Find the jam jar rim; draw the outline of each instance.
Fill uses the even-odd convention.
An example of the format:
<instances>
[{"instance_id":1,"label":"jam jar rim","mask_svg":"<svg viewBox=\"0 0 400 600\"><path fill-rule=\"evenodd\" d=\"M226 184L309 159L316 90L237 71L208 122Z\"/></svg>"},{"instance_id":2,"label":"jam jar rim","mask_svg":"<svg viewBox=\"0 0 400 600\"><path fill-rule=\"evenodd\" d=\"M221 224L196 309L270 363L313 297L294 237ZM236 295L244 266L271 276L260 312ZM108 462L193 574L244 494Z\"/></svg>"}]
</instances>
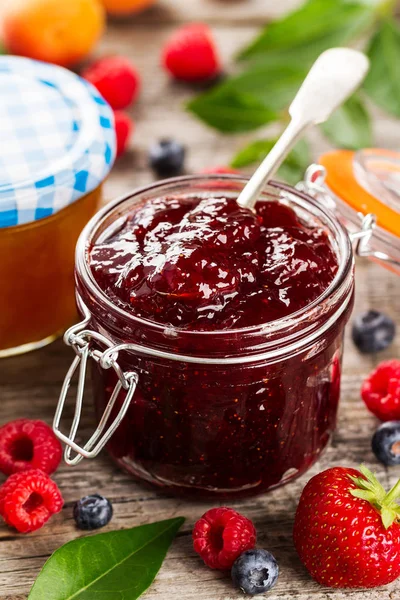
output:
<instances>
[{"instance_id":1,"label":"jam jar rim","mask_svg":"<svg viewBox=\"0 0 400 600\"><path fill-rule=\"evenodd\" d=\"M85 303L80 294L81 284L90 292L91 299L104 304L111 311L127 322L150 329L154 332L165 336L165 332L173 332L179 335L198 340L213 336L220 338L232 336L243 336L279 334L282 330L290 330L289 335L279 335L279 341L282 346L286 340L290 342L296 337L309 337L310 327L304 331L299 326L308 321L315 322L310 317L314 314L318 323L318 310L323 303L336 296L351 295L354 257L348 232L330 208L324 206L313 197L289 185L275 181L269 181L269 191L287 198L294 197L297 204L308 203L317 213L321 213L329 223L330 234L335 236L339 251L338 255L339 265L338 271L331 283L320 296L301 309L287 316L265 323L245 327L210 331L190 330L160 323L136 316L113 303L96 282L89 266L88 251L91 241L103 222L120 206L134 198L150 192L155 193L158 189L170 188L180 184L190 185L197 181L206 183L234 181L244 186L250 178L234 174L202 174L180 176L166 179L142 186L111 201L95 214L82 231L77 243L75 256L76 272L76 282L78 303ZM345 307L339 305L339 310L340 314ZM296 331L292 335L289 325ZM260 346L257 346L256 353L260 352ZM159 194L168 193L166 189ZM207 186L207 191L211 191Z\"/></svg>"}]
</instances>

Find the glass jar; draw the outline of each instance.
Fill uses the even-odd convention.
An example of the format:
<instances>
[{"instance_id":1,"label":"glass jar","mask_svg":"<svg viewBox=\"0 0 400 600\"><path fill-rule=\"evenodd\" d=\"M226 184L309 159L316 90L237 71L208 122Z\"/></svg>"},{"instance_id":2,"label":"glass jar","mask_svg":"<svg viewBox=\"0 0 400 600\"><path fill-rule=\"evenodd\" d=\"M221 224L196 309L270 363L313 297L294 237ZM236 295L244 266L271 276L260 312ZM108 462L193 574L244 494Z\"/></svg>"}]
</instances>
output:
<instances>
[{"instance_id":1,"label":"glass jar","mask_svg":"<svg viewBox=\"0 0 400 600\"><path fill-rule=\"evenodd\" d=\"M360 217L370 214L373 222L374 232L370 239L366 239L359 249L360 256L366 257L400 275L400 196L399 192L400 172L400 153L388 150L372 148L355 152L347 150L336 150L323 154L319 160L320 165L311 166L306 175L304 184L300 187L330 207L345 226L348 231L356 235L360 227Z\"/></svg>"},{"instance_id":2,"label":"glass jar","mask_svg":"<svg viewBox=\"0 0 400 600\"><path fill-rule=\"evenodd\" d=\"M39 347L51 342L77 319L74 285L74 251L80 232L99 207L101 196L101 185L94 190L50 217L25 224L6 228L0 231L0 254L3 258L0 262L0 280L3 284L0 296L0 357L22 353Z\"/></svg>"},{"instance_id":3,"label":"glass jar","mask_svg":"<svg viewBox=\"0 0 400 600\"><path fill-rule=\"evenodd\" d=\"M115 156L115 136L112 111L94 87L70 71L52 65L14 56L0 56L0 78L2 101L0 107L0 122L4 143L0 151L0 357L21 353L47 344L74 322L77 318L74 288L74 250L80 232L98 208L102 191L102 184L109 172Z\"/></svg>"},{"instance_id":4,"label":"glass jar","mask_svg":"<svg viewBox=\"0 0 400 600\"><path fill-rule=\"evenodd\" d=\"M182 330L136 317L113 304L95 282L88 264L88 248L111 235L137 203L167 195L211 197L216 194L236 198L247 181L242 177L209 176L170 179L137 191L105 208L91 220L79 239L76 254L76 278L78 305L83 317L83 322L68 331L64 340L75 349L76 357L65 380L54 422L55 433L67 444L66 461L74 465L83 457L94 457L106 442L110 454L119 465L135 476L177 493L190 492L224 496L248 495L262 492L283 484L306 471L320 455L334 431L339 398L343 333L352 308L354 287L353 256L349 235L333 214L307 194L274 182L259 201L279 199L292 206L303 221L325 228L338 258L339 269L331 285L317 300L290 316L262 325L245 328L207 332ZM94 401L100 425L88 443L82 448L75 441L83 398L85 373L89 357L93 366ZM72 377L78 369L79 379L76 412L69 437L60 431L60 420Z\"/></svg>"}]
</instances>

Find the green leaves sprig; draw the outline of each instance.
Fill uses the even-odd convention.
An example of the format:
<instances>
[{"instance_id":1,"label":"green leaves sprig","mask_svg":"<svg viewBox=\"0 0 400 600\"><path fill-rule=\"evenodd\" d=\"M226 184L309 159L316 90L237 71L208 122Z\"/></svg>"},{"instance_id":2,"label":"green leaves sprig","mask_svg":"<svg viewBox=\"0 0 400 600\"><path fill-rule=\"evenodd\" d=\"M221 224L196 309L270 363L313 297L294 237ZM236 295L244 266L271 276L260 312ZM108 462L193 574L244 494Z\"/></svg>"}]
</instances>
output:
<instances>
[{"instance_id":1,"label":"green leaves sprig","mask_svg":"<svg viewBox=\"0 0 400 600\"><path fill-rule=\"evenodd\" d=\"M188 103L188 109L210 126L225 133L235 133L251 131L278 121L284 126L287 120L287 109L301 84L309 68L322 51L334 46L344 46L363 41L371 63L371 70L362 89L346 102L321 128L324 135L336 146L348 149L358 149L373 144L371 123L365 100L366 95L376 104L394 116L400 117L400 29L393 16L395 0L307 0L300 8L281 19L267 25L253 42L241 51L238 57L240 72L227 78L209 91L201 94ZM288 159L280 176L292 182L300 179L309 163L310 152L305 142ZM258 161L264 156L263 152L272 146L274 139L263 139L253 142L238 153L231 162L232 166L242 166Z\"/></svg>"},{"instance_id":2,"label":"green leaves sprig","mask_svg":"<svg viewBox=\"0 0 400 600\"><path fill-rule=\"evenodd\" d=\"M151 584L159 570L169 547L184 521L181 517L153 523L129 529L109 532L76 539L58 549L45 564L30 592L28 600L116 600L136 600Z\"/></svg>"}]
</instances>

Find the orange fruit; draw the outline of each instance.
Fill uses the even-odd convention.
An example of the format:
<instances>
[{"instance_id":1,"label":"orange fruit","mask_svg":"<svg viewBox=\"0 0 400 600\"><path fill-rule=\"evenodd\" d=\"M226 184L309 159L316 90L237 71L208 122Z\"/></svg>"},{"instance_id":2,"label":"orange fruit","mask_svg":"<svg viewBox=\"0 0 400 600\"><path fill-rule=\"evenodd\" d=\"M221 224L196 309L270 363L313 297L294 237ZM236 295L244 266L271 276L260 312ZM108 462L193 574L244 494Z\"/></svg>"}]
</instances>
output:
<instances>
[{"instance_id":1,"label":"orange fruit","mask_svg":"<svg viewBox=\"0 0 400 600\"><path fill-rule=\"evenodd\" d=\"M82 60L92 49L102 34L105 23L105 14L103 6L100 0L15 0L2 12L3 22L3 42L7 50L11 53L64 66L70 66Z\"/></svg>"},{"instance_id":2,"label":"orange fruit","mask_svg":"<svg viewBox=\"0 0 400 600\"><path fill-rule=\"evenodd\" d=\"M102 0L103 4L107 11L109 13L113 15L124 15L138 13L144 10L154 4L156 0Z\"/></svg>"}]
</instances>

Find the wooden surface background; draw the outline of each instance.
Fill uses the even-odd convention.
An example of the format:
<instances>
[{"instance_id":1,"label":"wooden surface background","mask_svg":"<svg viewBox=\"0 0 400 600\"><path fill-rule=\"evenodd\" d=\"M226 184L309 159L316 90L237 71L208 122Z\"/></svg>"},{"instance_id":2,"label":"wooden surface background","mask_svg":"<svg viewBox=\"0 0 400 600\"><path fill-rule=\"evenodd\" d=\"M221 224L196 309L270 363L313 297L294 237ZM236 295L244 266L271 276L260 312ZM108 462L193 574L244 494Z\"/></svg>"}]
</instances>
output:
<instances>
[{"instance_id":1,"label":"wooden surface background","mask_svg":"<svg viewBox=\"0 0 400 600\"><path fill-rule=\"evenodd\" d=\"M131 151L118 161L106 186L107 198L113 197L152 180L152 176L147 167L147 149L151 141L163 136L175 136L188 146L187 172L194 172L213 164L225 164L232 155L234 147L242 146L247 136L228 138L217 134L184 112L181 104L194 93L190 87L170 82L159 68L160 47L177 23L203 19L211 24L224 60L228 64L236 50L254 36L260 24L299 4L297 0L160 0L158 6L139 18L110 25L98 52L119 52L131 57L143 75L143 91L140 100L132 111L137 126ZM204 567L192 550L190 533L194 521L212 504L169 497L133 481L115 468L104 454L93 462L84 462L72 469L62 466L55 476L66 502L63 511L41 530L28 536L17 535L4 525L0 524L0 600L25 600L34 580L44 562L56 548L81 534L74 527L72 507L75 500L88 493L99 492L110 498L114 506L115 516L107 529L128 527L183 514L187 519L156 580L145 596L147 600L165 600L176 597L182 600L233 600L243 596L233 589L227 576ZM294 511L303 486L311 476L329 466L342 465L354 466L363 461L377 472L386 486L393 485L400 475L399 466L387 470L377 463L370 449L370 438L378 422L364 409L359 394L362 379L380 359L399 356L400 340L399 335L393 346L378 357L360 355L347 338L344 360L344 375L338 428L332 444L311 471L294 483L267 495L230 504L254 520L259 534L259 544L273 552L279 563L281 572L277 586L267 597L272 600L400 600L400 581L375 591L345 591L325 589L313 582L298 560L291 538ZM24 356L0 361L0 423L19 417L40 418L51 421L63 378L72 358L72 352L59 341L44 349ZM400 279L379 267L360 260L357 266L357 295L355 312L375 307L392 316L400 327ZM399 148L400 124L375 111L376 142L390 148ZM94 422L90 404L85 411L83 434L89 432ZM327 146L315 133L313 139L316 152Z\"/></svg>"}]
</instances>

